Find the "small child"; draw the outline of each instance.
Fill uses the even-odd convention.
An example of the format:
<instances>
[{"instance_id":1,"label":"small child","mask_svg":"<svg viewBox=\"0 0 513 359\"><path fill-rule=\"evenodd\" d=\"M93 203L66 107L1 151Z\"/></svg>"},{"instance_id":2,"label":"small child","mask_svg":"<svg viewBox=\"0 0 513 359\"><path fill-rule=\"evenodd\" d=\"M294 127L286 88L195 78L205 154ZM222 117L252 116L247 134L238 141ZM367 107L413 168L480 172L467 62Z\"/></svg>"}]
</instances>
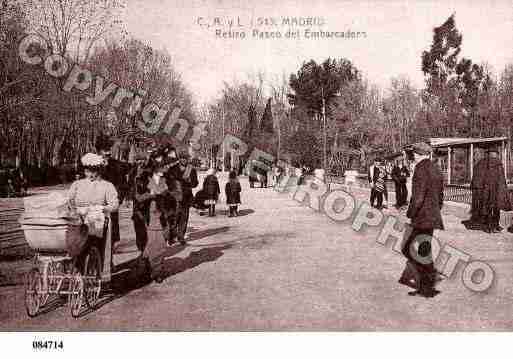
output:
<instances>
[{"instance_id":1,"label":"small child","mask_svg":"<svg viewBox=\"0 0 513 359\"><path fill-rule=\"evenodd\" d=\"M207 176L204 181L203 185L203 189L205 192L205 202L209 207L209 217L215 216L215 205L219 197L220 191L218 180L215 174L215 169L211 169L207 172Z\"/></svg>"},{"instance_id":2,"label":"small child","mask_svg":"<svg viewBox=\"0 0 513 359\"><path fill-rule=\"evenodd\" d=\"M383 197L385 196L386 200L387 200L386 196L385 179L386 173L384 169L380 167L380 172L377 180L376 181L375 186L377 201L377 208L381 210L382 208L383 210Z\"/></svg>"},{"instance_id":3,"label":"small child","mask_svg":"<svg viewBox=\"0 0 513 359\"><path fill-rule=\"evenodd\" d=\"M237 178L237 175L235 171L231 171L229 175L229 180L225 187L225 191L228 207L229 205L229 212L228 217L238 216L238 212L237 207L241 202L240 198L241 186Z\"/></svg>"}]
</instances>

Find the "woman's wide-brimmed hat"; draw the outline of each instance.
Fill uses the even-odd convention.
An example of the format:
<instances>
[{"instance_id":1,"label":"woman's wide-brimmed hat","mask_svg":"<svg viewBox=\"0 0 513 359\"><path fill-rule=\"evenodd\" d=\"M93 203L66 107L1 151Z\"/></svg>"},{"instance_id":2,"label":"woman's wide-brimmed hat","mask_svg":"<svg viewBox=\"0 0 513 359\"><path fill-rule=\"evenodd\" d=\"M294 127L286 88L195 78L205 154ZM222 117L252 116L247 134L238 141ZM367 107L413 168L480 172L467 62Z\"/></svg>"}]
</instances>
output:
<instances>
[{"instance_id":1,"label":"woman's wide-brimmed hat","mask_svg":"<svg viewBox=\"0 0 513 359\"><path fill-rule=\"evenodd\" d=\"M81 158L81 162L84 167L87 168L99 168L105 166L105 161L103 157L99 155L92 153L87 153Z\"/></svg>"}]
</instances>

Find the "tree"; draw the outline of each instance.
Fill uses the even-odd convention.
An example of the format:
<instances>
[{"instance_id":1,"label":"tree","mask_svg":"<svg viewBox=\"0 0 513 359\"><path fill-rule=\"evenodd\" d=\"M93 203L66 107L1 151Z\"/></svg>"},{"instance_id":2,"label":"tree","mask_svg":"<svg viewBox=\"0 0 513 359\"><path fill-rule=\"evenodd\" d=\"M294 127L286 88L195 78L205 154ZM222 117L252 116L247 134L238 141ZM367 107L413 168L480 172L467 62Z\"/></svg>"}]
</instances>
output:
<instances>
[{"instance_id":1,"label":"tree","mask_svg":"<svg viewBox=\"0 0 513 359\"><path fill-rule=\"evenodd\" d=\"M175 107L179 107L181 111L180 117L193 124L196 115L193 109L192 96L183 83L179 74L172 65L171 55L165 51L155 50L148 45L139 40L132 38L121 42L117 41L107 41L105 46L96 48L86 65L93 71L121 87L128 89L134 93L141 94L143 99L141 109L148 103L157 104L161 110L173 111ZM141 119L141 112L130 108L131 101L126 101L113 112L113 125L114 133L120 133L124 127L135 127L135 122ZM143 145L150 140L160 142L170 143L176 146L185 146L180 142L175 140L172 136L155 134L150 135L137 130L135 138ZM97 107L101 117L105 119L107 112L113 110L108 101ZM126 147L134 142L132 137L134 132L129 132L128 137L117 138Z\"/></svg>"},{"instance_id":2,"label":"tree","mask_svg":"<svg viewBox=\"0 0 513 359\"><path fill-rule=\"evenodd\" d=\"M476 109L478 90L484 80L483 70L481 66L472 63L471 59L461 58L458 62L458 57L461 51L462 36L456 27L455 16L453 13L441 26L433 28L433 40L429 51L422 51L422 68L426 81L426 95L423 100L439 106L441 118L435 119L436 126L445 126L445 135L456 135L464 133L468 134L471 129L471 123L464 124L464 111L471 114L470 118L474 117Z\"/></svg>"},{"instance_id":3,"label":"tree","mask_svg":"<svg viewBox=\"0 0 513 359\"><path fill-rule=\"evenodd\" d=\"M31 30L47 40L53 52L71 57L78 63L87 61L91 52L100 41L121 30L120 11L125 7L121 0L23 0L26 10L32 20L32 26Z\"/></svg>"},{"instance_id":4,"label":"tree","mask_svg":"<svg viewBox=\"0 0 513 359\"><path fill-rule=\"evenodd\" d=\"M333 124L334 113L339 103L337 99L348 84L359 79L360 75L356 67L348 60L343 58L339 59L334 59L328 58L319 65L313 60L304 63L296 74L291 74L289 80L291 91L289 95L289 102L293 107L290 122L295 123L297 131L305 131L310 133L316 138L316 142L323 143L324 139L324 132L323 123L321 120L324 109L325 111L327 120L326 133L329 134L326 142L330 143L330 138L336 131L337 126ZM293 133L291 138L297 138Z\"/></svg>"},{"instance_id":5,"label":"tree","mask_svg":"<svg viewBox=\"0 0 513 359\"><path fill-rule=\"evenodd\" d=\"M295 166L305 165L314 168L319 168L322 163L322 147L316 137L311 132L301 129L287 139L285 148L288 153L291 154Z\"/></svg>"},{"instance_id":6,"label":"tree","mask_svg":"<svg viewBox=\"0 0 513 359\"><path fill-rule=\"evenodd\" d=\"M308 110L312 112L321 113L323 105L323 99L328 106L343 86L351 81L359 78L359 72L348 59L334 59L328 58L322 64L318 64L313 60L304 63L297 73L290 76L290 86L294 92L289 96L296 106L303 106Z\"/></svg>"},{"instance_id":7,"label":"tree","mask_svg":"<svg viewBox=\"0 0 513 359\"><path fill-rule=\"evenodd\" d=\"M247 141L249 141L252 137L255 129L256 121L256 112L255 107L252 103L249 107L248 112L248 116L247 114L248 119L245 131L244 132L244 136Z\"/></svg>"},{"instance_id":8,"label":"tree","mask_svg":"<svg viewBox=\"0 0 513 359\"><path fill-rule=\"evenodd\" d=\"M272 116L271 105L271 98L269 98L266 104L265 108L260 125L260 130L265 133L274 133L273 114Z\"/></svg>"},{"instance_id":9,"label":"tree","mask_svg":"<svg viewBox=\"0 0 513 359\"><path fill-rule=\"evenodd\" d=\"M411 129L412 125L415 120L420 109L420 99L418 91L414 88L408 77L403 76L391 79L391 85L389 89L389 95L383 101L383 110L384 120L390 132L385 136L392 141L392 151L396 151L405 144L412 142L412 133Z\"/></svg>"},{"instance_id":10,"label":"tree","mask_svg":"<svg viewBox=\"0 0 513 359\"><path fill-rule=\"evenodd\" d=\"M350 82L344 85L340 92L340 96L336 98L333 108L333 121L329 124L330 132L340 133L339 150L349 154L359 150L360 153L360 163L365 166L368 156L376 146L382 146L386 140L389 147L390 144L390 137L387 131L381 110L382 106L382 100L379 89L375 86L371 86L368 82L359 79Z\"/></svg>"}]
</instances>

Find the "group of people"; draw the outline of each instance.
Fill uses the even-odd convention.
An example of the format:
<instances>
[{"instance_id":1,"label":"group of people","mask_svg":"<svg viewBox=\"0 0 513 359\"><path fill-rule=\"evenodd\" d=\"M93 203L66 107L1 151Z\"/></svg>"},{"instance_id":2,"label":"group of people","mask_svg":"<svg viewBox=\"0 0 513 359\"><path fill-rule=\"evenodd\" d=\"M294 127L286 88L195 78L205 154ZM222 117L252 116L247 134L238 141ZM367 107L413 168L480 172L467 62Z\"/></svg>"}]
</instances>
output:
<instances>
[{"instance_id":1,"label":"group of people","mask_svg":"<svg viewBox=\"0 0 513 359\"><path fill-rule=\"evenodd\" d=\"M276 164L275 164L268 170L267 170L261 166L254 165L253 163L248 163L247 170L248 168L248 176L250 188L254 188L256 183L260 183L260 188L267 188L269 182L269 178L271 178L271 186L279 182L284 174L284 169Z\"/></svg>"},{"instance_id":2,"label":"group of people","mask_svg":"<svg viewBox=\"0 0 513 359\"><path fill-rule=\"evenodd\" d=\"M87 224L92 223L91 215L95 214L98 221L98 211L92 208L101 208L101 217L110 219L112 245L120 240L119 229L119 206L128 196L133 199L132 219L135 231L137 248L141 254L141 258L149 260L155 247L172 246L178 241L182 245L186 245L186 233L191 207L202 209L208 208L210 216L215 216L215 206L219 199L220 191L219 183L213 168L209 170L203 184L203 188L194 196L193 191L199 184L196 169L192 166L188 153L184 151L178 152L171 145L151 149L147 158L139 158L135 167L129 172L120 161L112 159L109 148L99 148L97 153L88 153L82 157L81 162L85 178L78 178L72 184L68 194L69 206L77 210ZM241 202L240 198L241 188L235 171L231 171L225 191L230 217L238 216L238 206ZM130 191L126 190L127 183L133 187ZM105 249L105 241L98 247Z\"/></svg>"},{"instance_id":3,"label":"group of people","mask_svg":"<svg viewBox=\"0 0 513 359\"><path fill-rule=\"evenodd\" d=\"M209 169L203 183L203 188L197 192L194 201L194 207L200 210L208 208L208 216L212 217L216 215L216 205L219 200L219 197L221 192L215 169ZM228 216L231 217L239 216L238 207L241 203L241 186L237 176L237 170L232 170L229 174L229 180L225 186L225 190L226 202L229 208Z\"/></svg>"},{"instance_id":4,"label":"group of people","mask_svg":"<svg viewBox=\"0 0 513 359\"><path fill-rule=\"evenodd\" d=\"M26 195L28 190L28 182L23 172L19 168L14 170L5 170L0 172L0 197L5 197L9 198L14 197L22 197Z\"/></svg>"},{"instance_id":5,"label":"group of people","mask_svg":"<svg viewBox=\"0 0 513 359\"><path fill-rule=\"evenodd\" d=\"M133 212L132 216L136 237L136 245L143 258L148 243L158 241L171 247L177 240L183 245L187 244L185 237L189 216L189 210L193 202L193 197L192 189L198 185L197 172L189 162L189 158L186 152L178 153L172 146L166 146L150 153L147 159L139 163L134 174ZM98 223L99 216L110 219L111 236L98 243L100 250L105 249L106 240L111 240L113 244L120 240L119 229L119 205L124 199L124 189L118 187L126 183L123 179L126 174L120 167L119 161L112 159L108 148L104 148L95 153L88 153L82 157L81 162L85 177L75 180L70 187L68 194L68 200L71 208L81 216L90 229L90 234L94 223ZM97 237L102 237L102 232L98 233Z\"/></svg>"},{"instance_id":6,"label":"group of people","mask_svg":"<svg viewBox=\"0 0 513 359\"><path fill-rule=\"evenodd\" d=\"M143 253L148 240L163 240L151 237L162 236L168 246L173 245L177 240L184 246L186 242L185 237L190 211L194 197L192 190L198 185L198 180L196 170L189 162L189 155L184 151L179 153L171 146L165 146L153 151L146 162L138 167L135 177L135 187L133 211L133 218L136 235L136 242L139 250Z\"/></svg>"},{"instance_id":7,"label":"group of people","mask_svg":"<svg viewBox=\"0 0 513 359\"><path fill-rule=\"evenodd\" d=\"M395 207L398 209L404 208L407 204L408 193L407 186L408 177L410 177L409 169L406 165L404 159L395 163L391 170L385 165L382 159L378 157L374 161L373 165L370 166L368 172L368 180L370 188L371 188L370 201L371 206L378 209L382 209L388 207L388 192L386 184L386 181L389 175L390 175L395 185L396 202Z\"/></svg>"},{"instance_id":8,"label":"group of people","mask_svg":"<svg viewBox=\"0 0 513 359\"><path fill-rule=\"evenodd\" d=\"M444 226L441 214L444 198L444 182L439 166L430 158L433 151L428 143L418 143L411 146L404 154L407 161L415 164L412 179L412 191L406 215L411 221L407 237L403 243L402 252L407 259L407 264L399 282L416 289L408 294L432 297L438 293L434 285L441 278L434 266L431 247L431 240L435 229L443 230ZM500 160L498 150L491 148L486 151L485 156L477 162L473 169L473 176L471 180L472 197L471 218L463 223L468 229L481 230L490 233L495 233L503 230L499 224L501 210L508 211L512 210L506 183L504 168ZM374 197L383 191L380 182L382 170L378 162L369 172L369 181L373 183ZM392 169L392 177L396 183L396 192L398 183L404 183L409 171L403 167ZM402 201L406 199L404 188L399 188L399 196ZM507 230L513 232L513 224Z\"/></svg>"},{"instance_id":9,"label":"group of people","mask_svg":"<svg viewBox=\"0 0 513 359\"><path fill-rule=\"evenodd\" d=\"M133 220L136 236L136 246L143 255L148 243L164 242L168 246L173 246L177 239L181 245L186 245L186 231L191 207L208 210L209 216L214 216L221 191L214 169L210 169L203 183L203 188L194 196L192 190L198 186L198 176L186 152L178 152L171 145L152 150L148 158L139 162L133 175ZM411 173L405 163L414 163L414 169L411 180L412 190L406 214L411 220L411 230L403 244L402 252L408 262L399 282L415 288L411 295L434 296L438 291L434 288L439 276L434 266L431 250L431 239L435 229L443 230L444 226L441 214L443 203L443 177L438 167L431 159L432 149L429 144L423 142L412 145L404 153L405 158L388 171L379 157L369 169L368 178L371 189L371 206L383 209L383 200L387 201L388 193L385 181L389 171L396 187L396 206L400 208L406 205L408 196L407 183ZM101 206L104 215L110 216L113 242L119 241L119 222L118 209L125 196L120 188L124 174L119 163L112 159L108 149L101 149L98 154L88 153L82 159L85 178L76 180L69 189L69 202L74 207ZM472 217L466 224L468 228L496 232L502 230L499 225L500 210L511 210L503 167L495 150L489 150L486 156L475 165L472 181ZM229 217L237 216L241 198L241 188L236 171L231 171L225 189ZM276 181L283 173L278 168L272 172Z\"/></svg>"}]
</instances>

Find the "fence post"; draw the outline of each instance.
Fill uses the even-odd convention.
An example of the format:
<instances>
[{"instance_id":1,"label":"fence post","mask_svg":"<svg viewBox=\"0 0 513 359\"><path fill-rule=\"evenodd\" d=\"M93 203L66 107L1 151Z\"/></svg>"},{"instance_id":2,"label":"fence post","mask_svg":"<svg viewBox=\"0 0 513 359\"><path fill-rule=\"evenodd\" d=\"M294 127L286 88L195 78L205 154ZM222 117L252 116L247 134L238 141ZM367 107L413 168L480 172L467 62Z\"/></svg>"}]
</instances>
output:
<instances>
[{"instance_id":1,"label":"fence post","mask_svg":"<svg viewBox=\"0 0 513 359\"><path fill-rule=\"evenodd\" d=\"M474 147L472 142L470 145L470 181L472 181L473 175L474 157Z\"/></svg>"}]
</instances>

